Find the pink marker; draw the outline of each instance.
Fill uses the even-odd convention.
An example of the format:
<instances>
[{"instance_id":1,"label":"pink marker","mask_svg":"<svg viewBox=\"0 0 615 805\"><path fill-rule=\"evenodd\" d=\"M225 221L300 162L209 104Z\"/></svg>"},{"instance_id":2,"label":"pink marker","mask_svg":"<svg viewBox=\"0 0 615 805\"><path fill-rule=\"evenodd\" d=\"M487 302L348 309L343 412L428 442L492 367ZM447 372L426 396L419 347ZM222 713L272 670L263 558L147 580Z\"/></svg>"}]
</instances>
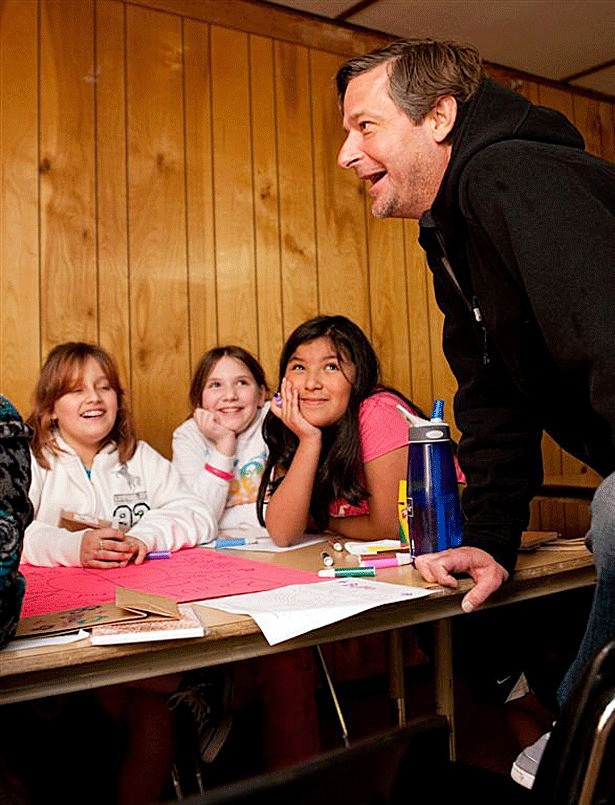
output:
<instances>
[{"instance_id":1,"label":"pink marker","mask_svg":"<svg viewBox=\"0 0 615 805\"><path fill-rule=\"evenodd\" d=\"M411 558L409 554L405 553L397 553L396 557L388 558L383 558L367 559L361 560L360 565L362 567L370 567L379 568L394 567L411 564Z\"/></svg>"}]
</instances>

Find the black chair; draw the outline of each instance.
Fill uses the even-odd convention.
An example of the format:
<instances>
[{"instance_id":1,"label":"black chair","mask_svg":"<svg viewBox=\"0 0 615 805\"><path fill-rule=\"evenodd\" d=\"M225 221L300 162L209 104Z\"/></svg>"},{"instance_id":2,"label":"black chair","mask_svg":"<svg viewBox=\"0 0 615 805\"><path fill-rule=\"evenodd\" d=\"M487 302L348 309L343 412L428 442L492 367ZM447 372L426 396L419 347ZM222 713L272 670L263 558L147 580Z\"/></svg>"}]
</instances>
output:
<instances>
[{"instance_id":1,"label":"black chair","mask_svg":"<svg viewBox=\"0 0 615 805\"><path fill-rule=\"evenodd\" d=\"M554 727L531 791L522 788L508 776L449 760L449 730L447 720L440 715L418 719L403 727L361 741L283 770L223 786L187 800L192 805L343 805L411 805L448 803L463 795L475 805L612 805L615 800L615 644L615 640L600 651L588 665Z\"/></svg>"},{"instance_id":2,"label":"black chair","mask_svg":"<svg viewBox=\"0 0 615 805\"><path fill-rule=\"evenodd\" d=\"M415 720L412 724L386 733L359 741L347 748L336 749L289 768L219 787L185 801L194 805L257 805L261 803L269 805L346 805L362 803L372 805L409 803L404 769L407 764L428 770L447 761L449 756L449 732L447 720L440 715Z\"/></svg>"},{"instance_id":3,"label":"black chair","mask_svg":"<svg viewBox=\"0 0 615 805\"><path fill-rule=\"evenodd\" d=\"M449 755L449 727L445 716L432 716L418 719L403 727L356 742L349 747L328 752L313 759L283 770L219 787L186 800L190 805L412 805L421 803L434 804L456 801L462 794L469 796L474 805L531 805L530 793L513 782L509 777L484 769L479 769L451 761Z\"/></svg>"},{"instance_id":4,"label":"black chair","mask_svg":"<svg viewBox=\"0 0 615 805\"><path fill-rule=\"evenodd\" d=\"M585 669L554 727L538 770L532 793L536 802L546 805L595 805L615 802L615 639L597 653Z\"/></svg>"}]
</instances>

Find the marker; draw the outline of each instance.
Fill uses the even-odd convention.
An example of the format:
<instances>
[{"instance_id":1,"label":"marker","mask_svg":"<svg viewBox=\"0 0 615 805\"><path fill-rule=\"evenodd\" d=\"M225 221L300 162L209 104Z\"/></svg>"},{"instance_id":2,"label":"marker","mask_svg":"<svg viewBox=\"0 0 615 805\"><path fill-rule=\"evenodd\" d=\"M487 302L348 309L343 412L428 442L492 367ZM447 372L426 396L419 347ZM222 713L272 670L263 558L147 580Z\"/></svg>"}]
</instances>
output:
<instances>
[{"instance_id":1,"label":"marker","mask_svg":"<svg viewBox=\"0 0 615 805\"><path fill-rule=\"evenodd\" d=\"M334 568L330 567L318 571L318 575L323 578L364 577L375 577L376 573L376 569L373 567L356 567Z\"/></svg>"},{"instance_id":2,"label":"marker","mask_svg":"<svg viewBox=\"0 0 615 805\"><path fill-rule=\"evenodd\" d=\"M329 539L328 538L327 542L332 549L337 552L343 552L344 548L344 546L340 541L336 541Z\"/></svg>"},{"instance_id":3,"label":"marker","mask_svg":"<svg viewBox=\"0 0 615 805\"><path fill-rule=\"evenodd\" d=\"M220 538L216 539L214 544L215 548L226 548L243 546L258 543L260 540L254 537L230 537L226 538Z\"/></svg>"},{"instance_id":4,"label":"marker","mask_svg":"<svg viewBox=\"0 0 615 805\"><path fill-rule=\"evenodd\" d=\"M405 548L409 548L409 536L408 513L407 479L400 479L398 489L398 524L400 543L400 547Z\"/></svg>"},{"instance_id":5,"label":"marker","mask_svg":"<svg viewBox=\"0 0 615 805\"><path fill-rule=\"evenodd\" d=\"M361 560L360 565L362 567L369 567L380 568L393 567L411 564L411 558L409 554L397 554L396 557L371 559Z\"/></svg>"},{"instance_id":6,"label":"marker","mask_svg":"<svg viewBox=\"0 0 615 805\"><path fill-rule=\"evenodd\" d=\"M323 563L326 567L330 567L334 564L334 560L332 556L328 553L326 551L322 551L321 554L322 561Z\"/></svg>"},{"instance_id":7,"label":"marker","mask_svg":"<svg viewBox=\"0 0 615 805\"><path fill-rule=\"evenodd\" d=\"M152 559L150 560L161 559L171 559L171 551L161 550L159 551L151 551L146 554L146 559Z\"/></svg>"},{"instance_id":8,"label":"marker","mask_svg":"<svg viewBox=\"0 0 615 805\"><path fill-rule=\"evenodd\" d=\"M393 545L385 545L381 546L375 545L368 546L365 551L365 553L361 553L361 556L370 557L378 554L379 553L390 553L398 550L403 547L400 541Z\"/></svg>"}]
</instances>

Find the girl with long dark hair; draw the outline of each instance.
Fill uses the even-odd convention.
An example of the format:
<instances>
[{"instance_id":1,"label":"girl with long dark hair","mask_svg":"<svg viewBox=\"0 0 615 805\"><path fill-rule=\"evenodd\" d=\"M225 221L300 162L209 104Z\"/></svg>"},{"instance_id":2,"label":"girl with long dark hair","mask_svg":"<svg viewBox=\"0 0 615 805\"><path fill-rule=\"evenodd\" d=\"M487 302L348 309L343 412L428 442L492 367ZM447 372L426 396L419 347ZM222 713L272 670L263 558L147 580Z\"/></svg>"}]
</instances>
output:
<instances>
[{"instance_id":1,"label":"girl with long dark hair","mask_svg":"<svg viewBox=\"0 0 615 805\"><path fill-rule=\"evenodd\" d=\"M269 454L259 492L259 516L276 543L290 546L307 530L332 530L343 536L359 540L398 537L397 497L399 480L406 477L408 426L396 407L400 404L424 417L417 407L396 390L381 385L378 359L367 337L359 327L346 317L321 315L304 322L289 337L282 351L279 374L279 391L264 422L263 431Z\"/></svg>"}]
</instances>

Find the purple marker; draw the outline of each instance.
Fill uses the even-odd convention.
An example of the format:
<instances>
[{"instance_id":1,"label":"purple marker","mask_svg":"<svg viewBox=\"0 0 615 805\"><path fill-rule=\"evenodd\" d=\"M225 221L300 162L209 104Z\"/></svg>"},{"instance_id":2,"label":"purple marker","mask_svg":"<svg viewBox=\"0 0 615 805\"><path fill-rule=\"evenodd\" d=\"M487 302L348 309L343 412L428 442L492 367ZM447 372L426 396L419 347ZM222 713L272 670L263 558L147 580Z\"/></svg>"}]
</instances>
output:
<instances>
[{"instance_id":1,"label":"purple marker","mask_svg":"<svg viewBox=\"0 0 615 805\"><path fill-rule=\"evenodd\" d=\"M165 550L161 550L159 551L152 551L147 553L146 558L151 560L162 559L171 559L171 551Z\"/></svg>"},{"instance_id":2,"label":"purple marker","mask_svg":"<svg viewBox=\"0 0 615 805\"><path fill-rule=\"evenodd\" d=\"M282 397L280 393L277 393L273 395L273 399L277 406L281 408L282 402Z\"/></svg>"}]
</instances>

